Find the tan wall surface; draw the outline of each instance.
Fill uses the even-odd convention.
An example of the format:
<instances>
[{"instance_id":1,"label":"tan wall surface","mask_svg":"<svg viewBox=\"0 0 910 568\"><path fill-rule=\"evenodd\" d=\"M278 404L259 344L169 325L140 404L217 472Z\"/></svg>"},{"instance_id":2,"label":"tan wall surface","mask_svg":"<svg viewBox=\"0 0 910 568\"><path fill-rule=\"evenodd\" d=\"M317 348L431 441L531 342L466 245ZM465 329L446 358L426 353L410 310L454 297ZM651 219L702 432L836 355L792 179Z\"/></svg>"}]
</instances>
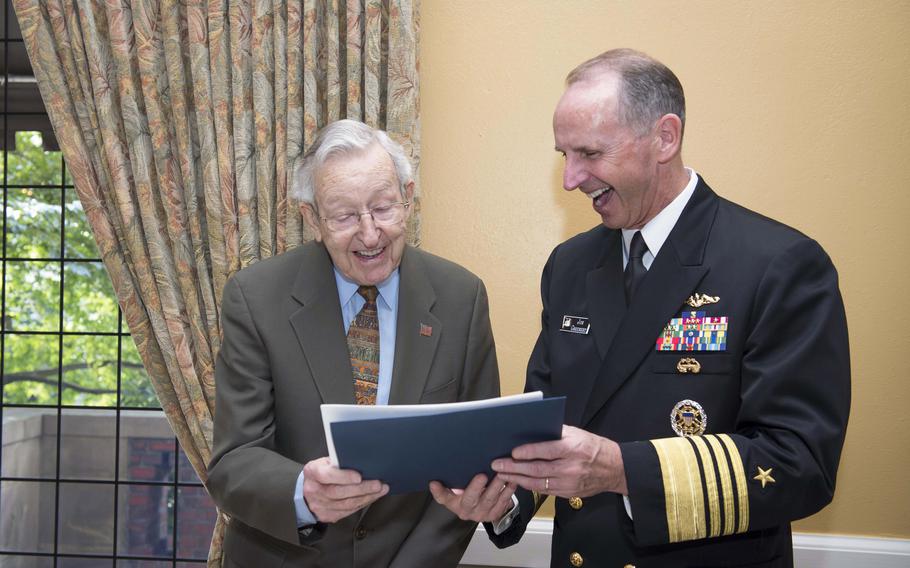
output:
<instances>
[{"instance_id":1,"label":"tan wall surface","mask_svg":"<svg viewBox=\"0 0 910 568\"><path fill-rule=\"evenodd\" d=\"M800 531L910 537L910 457L910 393L906 344L910 279L907 220L910 204L910 1L780 2L545 0L454 1L423 0L421 36L423 247L461 263L482 277L488 286L505 394L521 391L525 364L539 328L539 275L550 250L561 241L599 222L585 197L561 190L561 159L553 150L551 118L566 72L585 59L612 47L633 47L651 53L675 71L686 89L688 112L684 157L721 195L794 226L821 242L838 267L850 325L853 380L853 408L835 501L825 511L796 525Z\"/></svg>"}]
</instances>

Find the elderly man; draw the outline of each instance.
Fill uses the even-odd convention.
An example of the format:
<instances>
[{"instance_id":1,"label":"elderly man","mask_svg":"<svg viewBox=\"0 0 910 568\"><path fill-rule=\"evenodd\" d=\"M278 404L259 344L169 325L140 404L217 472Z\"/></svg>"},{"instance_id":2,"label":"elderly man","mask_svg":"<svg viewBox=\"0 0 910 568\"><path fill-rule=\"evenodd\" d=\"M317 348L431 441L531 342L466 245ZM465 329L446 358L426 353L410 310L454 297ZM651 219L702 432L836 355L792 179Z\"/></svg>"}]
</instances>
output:
<instances>
[{"instance_id":1,"label":"elderly man","mask_svg":"<svg viewBox=\"0 0 910 568\"><path fill-rule=\"evenodd\" d=\"M319 406L323 403L407 404L461 401L499 396L498 372L485 289L479 278L453 263L405 245L405 227L414 190L409 163L400 146L383 133L349 119L332 123L320 133L304 158L299 196L305 218L317 241L239 271L225 287L222 306L224 337L216 368L217 395L213 451L208 487L218 507L232 517L224 541L225 566L374 567L456 566L476 525L461 520L434 502L428 491L387 497L388 487L379 480L363 480L356 472L333 467L328 458Z\"/></svg>"},{"instance_id":2,"label":"elderly man","mask_svg":"<svg viewBox=\"0 0 910 568\"><path fill-rule=\"evenodd\" d=\"M517 504L506 517L475 487L461 495L434 488L435 497L465 518L499 522L486 528L500 548L517 542L546 494L557 497L551 566L638 567L744 566L777 567L793 566L790 521L813 514L831 501L849 411L850 367L845 316L834 266L819 244L792 229L718 197L698 174L682 165L681 149L685 116L684 92L675 74L654 59L632 50L613 50L589 60L571 72L553 118L556 150L565 157L564 188L585 194L602 224L561 244L552 253L542 274L542 330L528 364L526 389L567 396L567 424L560 441L517 447L509 458L493 462L498 481L519 484Z\"/></svg>"}]
</instances>

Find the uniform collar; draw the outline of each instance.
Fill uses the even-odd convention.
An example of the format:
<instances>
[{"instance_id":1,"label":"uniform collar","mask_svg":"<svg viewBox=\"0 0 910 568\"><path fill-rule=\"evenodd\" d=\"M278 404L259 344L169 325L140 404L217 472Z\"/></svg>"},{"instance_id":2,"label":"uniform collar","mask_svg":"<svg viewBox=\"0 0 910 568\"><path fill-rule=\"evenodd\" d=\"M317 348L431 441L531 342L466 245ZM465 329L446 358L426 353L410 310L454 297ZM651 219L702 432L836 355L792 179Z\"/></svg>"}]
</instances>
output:
<instances>
[{"instance_id":1,"label":"uniform collar","mask_svg":"<svg viewBox=\"0 0 910 568\"><path fill-rule=\"evenodd\" d=\"M686 168L689 173L689 181L680 194L663 209L641 229L642 236L652 256L655 258L681 215L683 210L693 194L698 181L698 176L694 170ZM622 229L624 258L628 258L628 253L632 237L638 229Z\"/></svg>"}]
</instances>

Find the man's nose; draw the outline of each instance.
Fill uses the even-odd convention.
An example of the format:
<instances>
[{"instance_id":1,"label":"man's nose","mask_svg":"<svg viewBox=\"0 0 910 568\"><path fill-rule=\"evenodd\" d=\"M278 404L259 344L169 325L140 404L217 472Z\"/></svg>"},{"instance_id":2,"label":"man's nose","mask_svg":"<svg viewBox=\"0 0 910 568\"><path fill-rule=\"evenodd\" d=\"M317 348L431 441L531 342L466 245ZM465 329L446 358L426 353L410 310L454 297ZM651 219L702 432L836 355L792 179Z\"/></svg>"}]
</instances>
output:
<instances>
[{"instance_id":1,"label":"man's nose","mask_svg":"<svg viewBox=\"0 0 910 568\"><path fill-rule=\"evenodd\" d=\"M377 243L379 241L380 231L373 218L371 212L360 214L358 229L358 233L362 242L367 246Z\"/></svg>"},{"instance_id":2,"label":"man's nose","mask_svg":"<svg viewBox=\"0 0 910 568\"><path fill-rule=\"evenodd\" d=\"M588 177L584 168L580 167L578 161L568 156L565 161L563 176L563 188L568 191L571 191L579 187Z\"/></svg>"}]
</instances>

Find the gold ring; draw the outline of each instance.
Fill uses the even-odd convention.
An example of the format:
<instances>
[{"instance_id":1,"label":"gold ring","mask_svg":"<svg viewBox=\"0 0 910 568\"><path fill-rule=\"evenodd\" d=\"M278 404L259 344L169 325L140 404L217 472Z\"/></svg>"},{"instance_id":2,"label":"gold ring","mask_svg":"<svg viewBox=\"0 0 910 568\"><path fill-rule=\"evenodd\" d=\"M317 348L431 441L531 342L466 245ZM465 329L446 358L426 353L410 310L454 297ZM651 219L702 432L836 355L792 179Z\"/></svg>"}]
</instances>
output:
<instances>
[{"instance_id":1,"label":"gold ring","mask_svg":"<svg viewBox=\"0 0 910 568\"><path fill-rule=\"evenodd\" d=\"M549 489L549 479L547 476L545 479L545 491L548 491Z\"/></svg>"}]
</instances>

